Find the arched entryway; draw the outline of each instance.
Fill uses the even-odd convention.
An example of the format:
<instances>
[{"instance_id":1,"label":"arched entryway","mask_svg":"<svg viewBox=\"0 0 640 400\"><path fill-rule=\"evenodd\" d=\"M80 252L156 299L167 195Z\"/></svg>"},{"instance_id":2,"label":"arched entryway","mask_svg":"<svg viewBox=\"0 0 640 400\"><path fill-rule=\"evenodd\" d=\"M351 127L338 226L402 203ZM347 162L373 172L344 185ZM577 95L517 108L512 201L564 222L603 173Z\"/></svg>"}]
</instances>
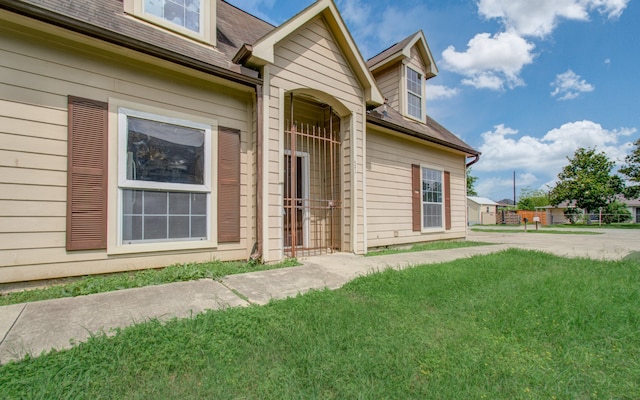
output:
<instances>
[{"instance_id":1,"label":"arched entryway","mask_svg":"<svg viewBox=\"0 0 640 400\"><path fill-rule=\"evenodd\" d=\"M286 257L296 257L323 254L342 250L342 235L343 213L341 155L342 131L342 120L336 108L319 98L317 93L297 91L287 93L285 100L284 171L284 219L283 224L284 252Z\"/></svg>"}]
</instances>

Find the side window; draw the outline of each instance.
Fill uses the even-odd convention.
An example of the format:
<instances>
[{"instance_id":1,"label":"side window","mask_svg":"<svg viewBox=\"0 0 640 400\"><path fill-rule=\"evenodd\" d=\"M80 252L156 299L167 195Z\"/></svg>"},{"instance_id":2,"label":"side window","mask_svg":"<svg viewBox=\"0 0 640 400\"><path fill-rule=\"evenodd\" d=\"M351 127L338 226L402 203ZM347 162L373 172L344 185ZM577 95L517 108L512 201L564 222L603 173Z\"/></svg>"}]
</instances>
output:
<instances>
[{"instance_id":1,"label":"side window","mask_svg":"<svg viewBox=\"0 0 640 400\"><path fill-rule=\"evenodd\" d=\"M166 241L189 240L207 240L209 236L209 198L212 194L210 173L211 157L211 126L200 123L163 116L121 107L119 111L119 183L121 234L121 242L125 244Z\"/></svg>"},{"instance_id":2,"label":"side window","mask_svg":"<svg viewBox=\"0 0 640 400\"><path fill-rule=\"evenodd\" d=\"M444 202L443 181L443 175L442 171L423 167L422 168L422 228L426 229L431 228L439 228L443 227Z\"/></svg>"},{"instance_id":3,"label":"side window","mask_svg":"<svg viewBox=\"0 0 640 400\"><path fill-rule=\"evenodd\" d=\"M411 164L412 207L412 230L415 232L420 232L424 230L433 230L437 228L452 229L451 206L451 172L423 167L416 164Z\"/></svg>"},{"instance_id":4,"label":"side window","mask_svg":"<svg viewBox=\"0 0 640 400\"><path fill-rule=\"evenodd\" d=\"M407 68L407 114L413 117L422 120L422 106L423 100L422 77L420 73L408 67Z\"/></svg>"}]
</instances>

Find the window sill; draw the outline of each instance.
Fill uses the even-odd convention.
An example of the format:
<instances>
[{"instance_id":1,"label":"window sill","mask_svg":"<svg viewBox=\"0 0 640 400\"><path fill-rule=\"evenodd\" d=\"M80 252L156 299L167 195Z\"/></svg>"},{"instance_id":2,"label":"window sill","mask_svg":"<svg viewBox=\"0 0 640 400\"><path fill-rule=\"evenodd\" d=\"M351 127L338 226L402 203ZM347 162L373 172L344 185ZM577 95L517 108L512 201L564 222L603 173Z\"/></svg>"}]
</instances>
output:
<instances>
[{"instance_id":1,"label":"window sill","mask_svg":"<svg viewBox=\"0 0 640 400\"><path fill-rule=\"evenodd\" d=\"M109 246L107 250L107 255L124 255L141 253L162 252L172 251L197 250L208 251L217 249L217 242L210 240L201 240L199 241L186 241L166 242L146 243L124 244Z\"/></svg>"},{"instance_id":2,"label":"window sill","mask_svg":"<svg viewBox=\"0 0 640 400\"><path fill-rule=\"evenodd\" d=\"M423 228L420 233L423 234L435 234L446 233L446 229L442 227L439 227L435 228Z\"/></svg>"},{"instance_id":3,"label":"window sill","mask_svg":"<svg viewBox=\"0 0 640 400\"><path fill-rule=\"evenodd\" d=\"M425 119L426 121L426 117L423 119L417 118L413 116L408 114L404 114L403 116L407 119L413 122L421 123L422 124L426 124Z\"/></svg>"}]
</instances>

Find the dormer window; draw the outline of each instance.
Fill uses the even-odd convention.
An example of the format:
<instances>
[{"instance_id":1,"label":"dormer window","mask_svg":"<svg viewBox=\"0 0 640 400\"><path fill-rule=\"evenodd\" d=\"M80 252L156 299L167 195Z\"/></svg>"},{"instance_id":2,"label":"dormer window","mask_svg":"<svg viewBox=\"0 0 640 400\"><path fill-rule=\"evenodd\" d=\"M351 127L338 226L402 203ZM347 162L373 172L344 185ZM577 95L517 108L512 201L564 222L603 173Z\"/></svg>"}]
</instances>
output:
<instances>
[{"instance_id":1,"label":"dormer window","mask_svg":"<svg viewBox=\"0 0 640 400\"><path fill-rule=\"evenodd\" d=\"M409 67L406 68L407 86L407 114L412 117L421 120L423 119L423 93L422 74Z\"/></svg>"},{"instance_id":2,"label":"dormer window","mask_svg":"<svg viewBox=\"0 0 640 400\"><path fill-rule=\"evenodd\" d=\"M194 32L201 34L202 20L202 14L201 12L203 0L144 0L144 13L157 17L176 25Z\"/></svg>"},{"instance_id":3,"label":"dormer window","mask_svg":"<svg viewBox=\"0 0 640 400\"><path fill-rule=\"evenodd\" d=\"M208 0L124 0L124 8L127 13L157 26L211 45L216 45L215 37L216 7L216 1Z\"/></svg>"}]
</instances>

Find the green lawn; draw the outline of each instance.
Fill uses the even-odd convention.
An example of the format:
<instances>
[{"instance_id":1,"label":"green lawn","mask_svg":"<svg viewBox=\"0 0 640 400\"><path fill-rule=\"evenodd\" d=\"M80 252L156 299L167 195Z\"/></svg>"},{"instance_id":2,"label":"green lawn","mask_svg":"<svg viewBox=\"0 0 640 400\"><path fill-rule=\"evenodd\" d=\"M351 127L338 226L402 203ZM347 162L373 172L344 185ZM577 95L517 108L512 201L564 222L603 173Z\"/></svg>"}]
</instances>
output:
<instances>
[{"instance_id":1,"label":"green lawn","mask_svg":"<svg viewBox=\"0 0 640 400\"><path fill-rule=\"evenodd\" d=\"M479 242L463 240L454 240L450 241L436 241L432 242L415 244L410 247L403 248L393 247L371 251L366 254L366 256L375 256L411 252L426 251L450 249L481 246L488 245L493 245L494 243Z\"/></svg>"},{"instance_id":2,"label":"green lawn","mask_svg":"<svg viewBox=\"0 0 640 400\"><path fill-rule=\"evenodd\" d=\"M43 288L8 293L0 295L0 306L5 305L98 293L131 288L208 278L215 279L228 275L294 266L300 264L294 259L288 259L281 263L275 264L263 264L251 262L227 262L215 261L204 263L196 263L178 264L158 269L151 269L113 274L81 277L70 282Z\"/></svg>"},{"instance_id":3,"label":"green lawn","mask_svg":"<svg viewBox=\"0 0 640 400\"><path fill-rule=\"evenodd\" d=\"M640 390L640 267L636 260L612 262L562 258L547 254L513 249L494 254L398 271L391 270L357 279L336 291L318 291L291 299L275 301L266 306L213 311L184 320L176 320L163 324L153 321L124 329L111 339L100 335L75 348L0 367L0 397L8 399L310 399L549 399L636 398Z\"/></svg>"}]
</instances>

